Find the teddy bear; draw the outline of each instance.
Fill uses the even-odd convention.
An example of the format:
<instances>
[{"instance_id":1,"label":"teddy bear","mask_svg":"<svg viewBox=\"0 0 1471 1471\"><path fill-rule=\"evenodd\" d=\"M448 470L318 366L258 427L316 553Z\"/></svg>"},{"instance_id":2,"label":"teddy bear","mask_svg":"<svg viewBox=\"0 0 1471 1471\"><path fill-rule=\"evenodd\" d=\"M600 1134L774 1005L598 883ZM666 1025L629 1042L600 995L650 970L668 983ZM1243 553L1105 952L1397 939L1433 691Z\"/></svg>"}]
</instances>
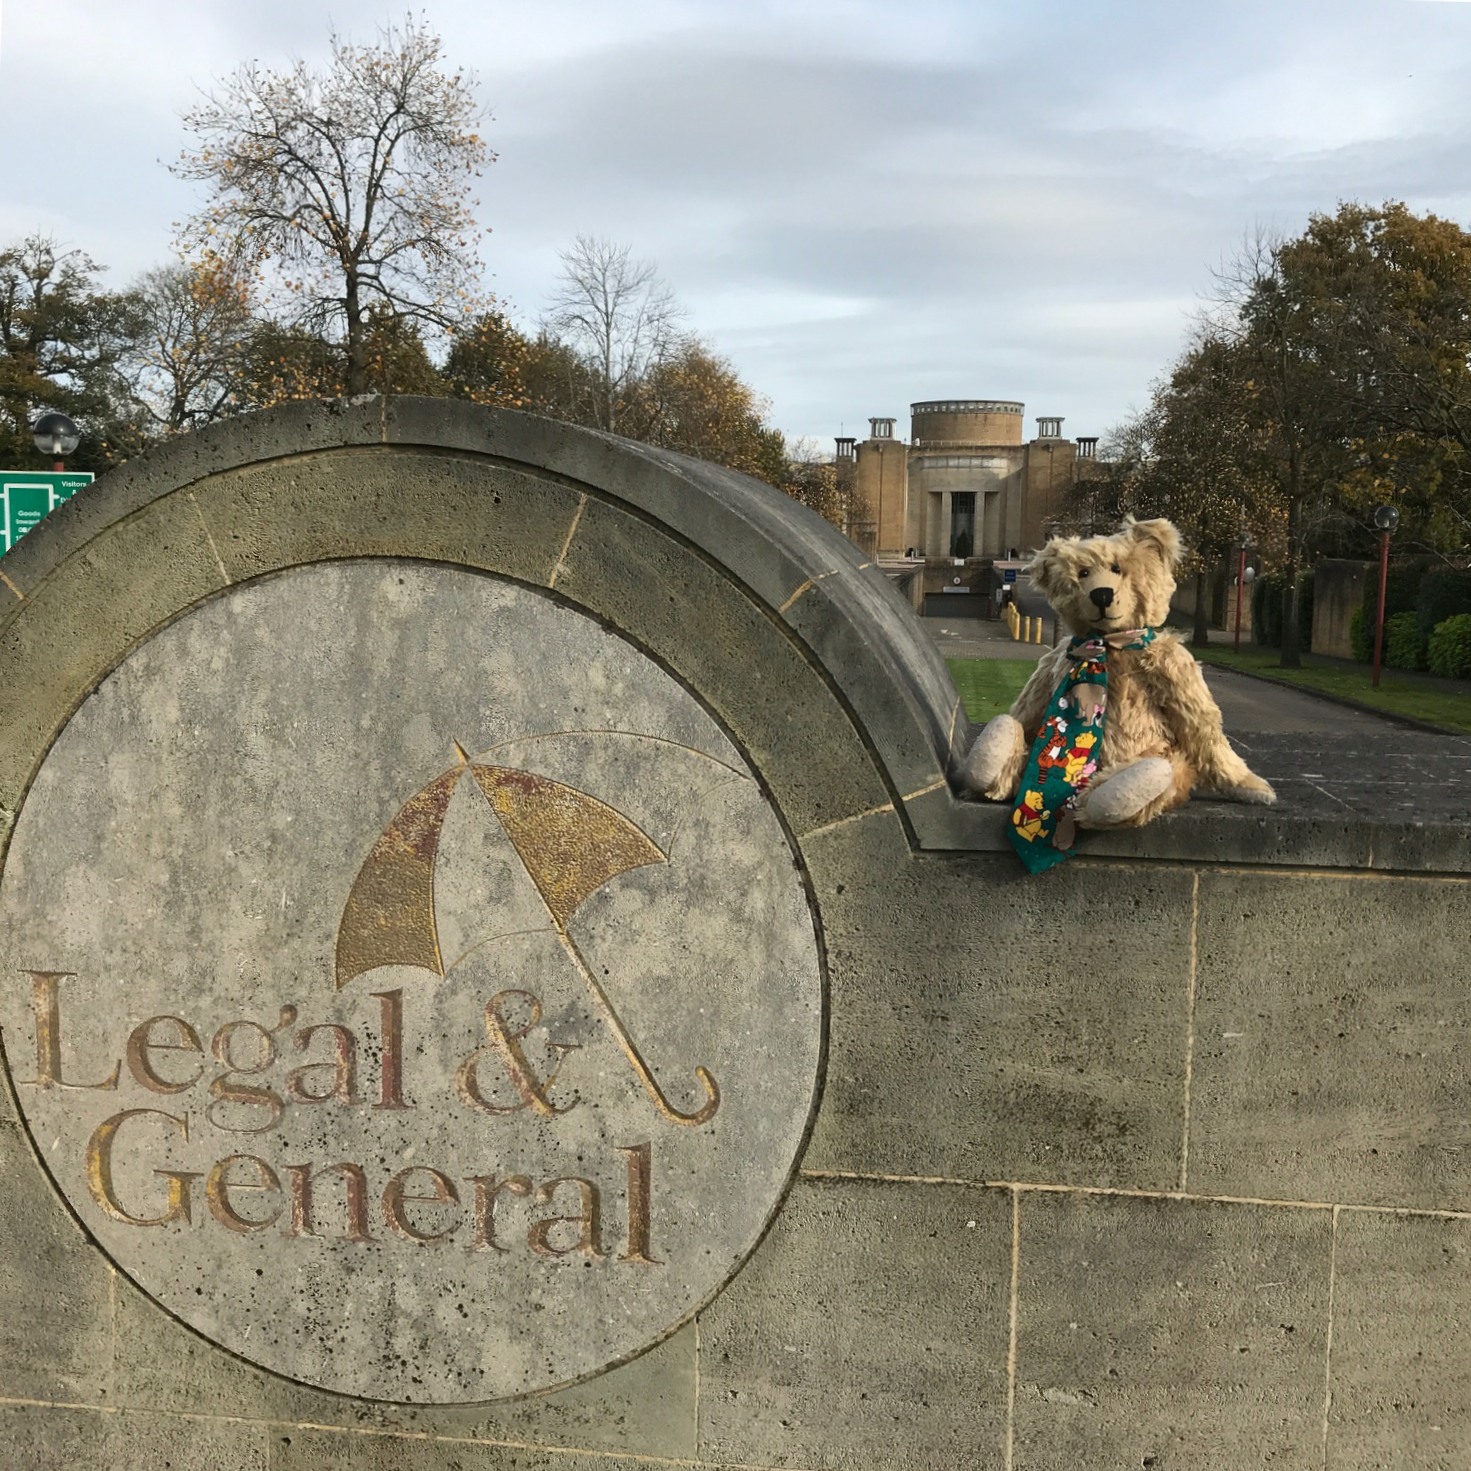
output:
<instances>
[{"instance_id":1,"label":"teddy bear","mask_svg":"<svg viewBox=\"0 0 1471 1471\"><path fill-rule=\"evenodd\" d=\"M958 784L964 794L994 801L1015 801L1010 838L1028 868L1038 872L1070 855L1076 829L1136 827L1185 802L1197 787L1242 802L1274 803L1272 786L1251 771L1223 735L1221 714L1191 653L1161 626L1167 616L1181 554L1181 536L1169 520L1127 518L1113 536L1054 537L1036 554L1027 571L1073 636L1047 653L1008 713L996 716L979 734L959 769Z\"/></svg>"}]
</instances>

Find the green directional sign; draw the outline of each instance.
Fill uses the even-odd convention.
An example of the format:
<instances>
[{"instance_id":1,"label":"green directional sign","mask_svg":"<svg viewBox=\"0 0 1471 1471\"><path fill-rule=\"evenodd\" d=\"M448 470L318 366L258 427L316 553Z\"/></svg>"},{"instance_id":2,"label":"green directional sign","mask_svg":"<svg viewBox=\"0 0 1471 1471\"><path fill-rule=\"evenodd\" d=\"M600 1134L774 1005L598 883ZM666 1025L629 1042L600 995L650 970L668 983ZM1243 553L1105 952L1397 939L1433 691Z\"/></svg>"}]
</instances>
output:
<instances>
[{"instance_id":1,"label":"green directional sign","mask_svg":"<svg viewBox=\"0 0 1471 1471\"><path fill-rule=\"evenodd\" d=\"M49 472L0 471L0 554L9 551L21 537L54 509L94 479L92 472L73 473Z\"/></svg>"}]
</instances>

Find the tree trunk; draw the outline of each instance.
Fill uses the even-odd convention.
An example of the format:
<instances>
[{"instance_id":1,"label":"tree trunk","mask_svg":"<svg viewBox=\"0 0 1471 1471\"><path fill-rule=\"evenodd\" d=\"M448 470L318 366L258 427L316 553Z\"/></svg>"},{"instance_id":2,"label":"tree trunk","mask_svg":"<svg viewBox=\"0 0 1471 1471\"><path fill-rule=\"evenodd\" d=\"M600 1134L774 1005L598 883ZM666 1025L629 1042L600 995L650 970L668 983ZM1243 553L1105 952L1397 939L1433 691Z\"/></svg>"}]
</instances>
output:
<instances>
[{"instance_id":1,"label":"tree trunk","mask_svg":"<svg viewBox=\"0 0 1471 1471\"><path fill-rule=\"evenodd\" d=\"M347 341L344 392L350 398L367 393L369 389L366 355L365 330L357 277L349 272L346 281L344 306L345 310Z\"/></svg>"},{"instance_id":2,"label":"tree trunk","mask_svg":"<svg viewBox=\"0 0 1471 1471\"><path fill-rule=\"evenodd\" d=\"M1302 476L1300 458L1294 453L1290 464L1289 479L1287 540L1288 544L1287 585L1284 595L1280 668L1301 668L1300 605L1301 532L1302 512Z\"/></svg>"},{"instance_id":3,"label":"tree trunk","mask_svg":"<svg viewBox=\"0 0 1471 1471\"><path fill-rule=\"evenodd\" d=\"M13 431L17 447L22 449L28 444L30 432L29 400L20 394L4 398L4 413L13 421Z\"/></svg>"},{"instance_id":4,"label":"tree trunk","mask_svg":"<svg viewBox=\"0 0 1471 1471\"><path fill-rule=\"evenodd\" d=\"M1205 568L1200 568L1195 575L1195 599L1194 618L1191 645L1195 647L1206 647L1209 642L1209 621L1206 603L1206 588L1207 574Z\"/></svg>"}]
</instances>

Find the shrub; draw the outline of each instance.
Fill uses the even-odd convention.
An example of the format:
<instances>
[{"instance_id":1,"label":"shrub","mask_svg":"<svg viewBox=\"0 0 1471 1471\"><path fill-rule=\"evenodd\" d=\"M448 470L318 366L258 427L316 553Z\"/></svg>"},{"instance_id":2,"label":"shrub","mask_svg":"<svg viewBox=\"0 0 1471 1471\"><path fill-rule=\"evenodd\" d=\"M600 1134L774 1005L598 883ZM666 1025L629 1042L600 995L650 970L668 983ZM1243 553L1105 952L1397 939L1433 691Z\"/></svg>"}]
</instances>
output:
<instances>
[{"instance_id":1,"label":"shrub","mask_svg":"<svg viewBox=\"0 0 1471 1471\"><path fill-rule=\"evenodd\" d=\"M1433 629L1428 643L1428 664L1432 672L1445 677L1462 679L1471 678L1471 613L1461 613L1444 620Z\"/></svg>"},{"instance_id":2,"label":"shrub","mask_svg":"<svg viewBox=\"0 0 1471 1471\"><path fill-rule=\"evenodd\" d=\"M1432 629L1456 614L1471 613L1471 570L1463 570L1440 568L1426 573L1421 581L1417 595L1416 610L1422 636L1428 639Z\"/></svg>"},{"instance_id":3,"label":"shrub","mask_svg":"<svg viewBox=\"0 0 1471 1471\"><path fill-rule=\"evenodd\" d=\"M1280 647L1282 643L1285 595L1288 585L1286 574L1271 572L1258 575L1252 587L1252 614L1254 639L1257 645L1267 647ZM1302 572L1299 577L1299 613L1301 646L1305 649L1311 647L1311 630L1313 603L1313 577L1311 572Z\"/></svg>"},{"instance_id":4,"label":"shrub","mask_svg":"<svg viewBox=\"0 0 1471 1471\"><path fill-rule=\"evenodd\" d=\"M1254 643L1264 647L1280 647L1281 627L1281 604L1282 582L1278 574L1264 572L1259 574L1251 586L1251 611Z\"/></svg>"},{"instance_id":5,"label":"shrub","mask_svg":"<svg viewBox=\"0 0 1471 1471\"><path fill-rule=\"evenodd\" d=\"M1397 614L1416 610L1421 582L1432 564L1431 558L1422 556L1394 559L1388 566L1385 601L1386 621ZM1372 639L1378 613L1378 591L1379 567L1376 561L1366 582L1363 599L1364 618L1367 629L1370 652L1365 659L1372 657Z\"/></svg>"},{"instance_id":6,"label":"shrub","mask_svg":"<svg viewBox=\"0 0 1471 1471\"><path fill-rule=\"evenodd\" d=\"M1384 631L1383 662L1392 669L1417 670L1426 668L1426 639L1421 635L1418 616L1415 612L1401 612L1387 620Z\"/></svg>"},{"instance_id":7,"label":"shrub","mask_svg":"<svg viewBox=\"0 0 1471 1471\"><path fill-rule=\"evenodd\" d=\"M1360 662L1367 663L1372 661L1374 626L1367 613L1365 607L1361 605L1352 614L1350 624L1350 640L1353 658Z\"/></svg>"}]
</instances>

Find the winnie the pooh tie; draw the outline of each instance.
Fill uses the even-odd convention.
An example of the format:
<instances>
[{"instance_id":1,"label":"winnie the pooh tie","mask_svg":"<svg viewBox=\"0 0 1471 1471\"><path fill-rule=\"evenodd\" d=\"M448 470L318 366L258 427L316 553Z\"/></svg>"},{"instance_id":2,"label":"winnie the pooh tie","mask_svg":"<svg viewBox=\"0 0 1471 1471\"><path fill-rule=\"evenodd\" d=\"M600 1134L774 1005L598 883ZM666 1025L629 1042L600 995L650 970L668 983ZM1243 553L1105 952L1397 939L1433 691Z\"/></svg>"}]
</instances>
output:
<instances>
[{"instance_id":1,"label":"winnie the pooh tie","mask_svg":"<svg viewBox=\"0 0 1471 1471\"><path fill-rule=\"evenodd\" d=\"M1097 771L1105 726L1108 654L1112 650L1145 648L1158 636L1155 629L1145 628L1099 637L1072 637L1068 647L1068 663L1033 742L1012 814L1010 834L1012 844L1029 872L1041 872L1072 856L1075 828L1073 812L1077 797Z\"/></svg>"}]
</instances>

